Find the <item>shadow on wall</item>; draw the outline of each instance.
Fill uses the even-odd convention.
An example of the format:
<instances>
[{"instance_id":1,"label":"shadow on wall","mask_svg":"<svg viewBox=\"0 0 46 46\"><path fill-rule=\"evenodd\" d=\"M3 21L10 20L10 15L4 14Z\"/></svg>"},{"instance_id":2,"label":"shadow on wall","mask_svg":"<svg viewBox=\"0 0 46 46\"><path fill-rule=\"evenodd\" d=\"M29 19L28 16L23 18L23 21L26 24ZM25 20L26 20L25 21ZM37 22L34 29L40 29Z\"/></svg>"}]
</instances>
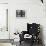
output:
<instances>
[{"instance_id":1,"label":"shadow on wall","mask_svg":"<svg viewBox=\"0 0 46 46\"><path fill-rule=\"evenodd\" d=\"M42 45L45 46L44 43L43 31L43 27L44 26L40 25L40 38L42 41Z\"/></svg>"}]
</instances>

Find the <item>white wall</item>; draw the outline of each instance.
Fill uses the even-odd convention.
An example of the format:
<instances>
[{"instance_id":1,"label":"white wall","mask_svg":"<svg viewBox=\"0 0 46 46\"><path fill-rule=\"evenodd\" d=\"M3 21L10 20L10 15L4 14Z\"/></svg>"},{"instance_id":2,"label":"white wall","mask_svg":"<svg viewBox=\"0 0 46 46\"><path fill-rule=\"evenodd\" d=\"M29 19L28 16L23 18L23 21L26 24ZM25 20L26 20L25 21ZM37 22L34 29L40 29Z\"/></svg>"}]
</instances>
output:
<instances>
[{"instance_id":1,"label":"white wall","mask_svg":"<svg viewBox=\"0 0 46 46\"><path fill-rule=\"evenodd\" d=\"M13 1L10 0L9 3L9 16L10 14L9 19L9 30L11 33L10 32L11 36L13 36L13 34L17 29L20 33L20 31L28 29L27 28L27 22L30 23L34 23L32 22L39 23L42 25L43 31L44 40L46 43L46 35L45 37L46 31L46 22L45 9L45 5L42 4L40 0L11 0ZM20 9L25 10L26 16L25 18L16 18L16 10L19 10L17 9L22 10ZM14 37L10 37L12 38Z\"/></svg>"},{"instance_id":2,"label":"white wall","mask_svg":"<svg viewBox=\"0 0 46 46\"><path fill-rule=\"evenodd\" d=\"M35 23L40 23L43 27L44 40L46 42L46 35L45 37L46 33L46 22L45 9L45 5L42 4L40 0L9 0L9 3L8 0L0 0L0 2L8 2L9 4L9 15L8 13L9 17L9 30L11 33L10 32L11 36L13 36L13 34L17 29L20 33L20 31L28 29L26 28L27 26L27 22L30 23L37 22ZM24 18L16 18L16 10L17 10L20 9L25 10L26 13L26 17ZM10 37L12 38L14 37ZM46 43L45 43L45 44L46 44Z\"/></svg>"},{"instance_id":3,"label":"white wall","mask_svg":"<svg viewBox=\"0 0 46 46\"><path fill-rule=\"evenodd\" d=\"M0 3L8 3L8 0L0 0Z\"/></svg>"}]
</instances>

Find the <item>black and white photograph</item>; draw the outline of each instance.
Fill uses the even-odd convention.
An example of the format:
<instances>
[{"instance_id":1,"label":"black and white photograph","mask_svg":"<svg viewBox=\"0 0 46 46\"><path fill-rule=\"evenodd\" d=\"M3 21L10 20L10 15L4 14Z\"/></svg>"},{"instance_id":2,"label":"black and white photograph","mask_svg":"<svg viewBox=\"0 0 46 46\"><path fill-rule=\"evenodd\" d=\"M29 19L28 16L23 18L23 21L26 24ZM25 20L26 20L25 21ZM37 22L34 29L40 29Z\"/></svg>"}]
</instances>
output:
<instances>
[{"instance_id":1,"label":"black and white photograph","mask_svg":"<svg viewBox=\"0 0 46 46\"><path fill-rule=\"evenodd\" d=\"M25 17L25 11L23 10L16 10L16 17Z\"/></svg>"},{"instance_id":2,"label":"black and white photograph","mask_svg":"<svg viewBox=\"0 0 46 46\"><path fill-rule=\"evenodd\" d=\"M46 46L46 0L0 0L0 46Z\"/></svg>"}]
</instances>

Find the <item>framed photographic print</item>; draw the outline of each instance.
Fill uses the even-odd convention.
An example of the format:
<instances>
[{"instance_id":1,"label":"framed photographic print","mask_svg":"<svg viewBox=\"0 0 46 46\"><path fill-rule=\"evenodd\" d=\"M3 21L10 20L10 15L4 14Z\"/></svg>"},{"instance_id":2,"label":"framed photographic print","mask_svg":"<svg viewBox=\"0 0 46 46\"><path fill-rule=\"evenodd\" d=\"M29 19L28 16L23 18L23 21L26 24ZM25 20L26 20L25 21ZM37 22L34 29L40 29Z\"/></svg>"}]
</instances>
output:
<instances>
[{"instance_id":1,"label":"framed photographic print","mask_svg":"<svg viewBox=\"0 0 46 46\"><path fill-rule=\"evenodd\" d=\"M25 10L16 10L16 17L25 17Z\"/></svg>"}]
</instances>

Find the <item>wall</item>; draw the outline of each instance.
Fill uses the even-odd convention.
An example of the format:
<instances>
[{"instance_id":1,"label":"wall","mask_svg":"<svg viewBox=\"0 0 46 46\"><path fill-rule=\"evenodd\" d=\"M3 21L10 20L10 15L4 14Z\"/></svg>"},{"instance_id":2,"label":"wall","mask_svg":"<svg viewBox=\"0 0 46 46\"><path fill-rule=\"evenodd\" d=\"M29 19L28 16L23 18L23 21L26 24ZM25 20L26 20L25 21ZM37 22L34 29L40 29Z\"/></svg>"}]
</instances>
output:
<instances>
[{"instance_id":1,"label":"wall","mask_svg":"<svg viewBox=\"0 0 46 46\"><path fill-rule=\"evenodd\" d=\"M11 33L10 32L11 35L10 36L13 36L13 34L17 29L20 33L22 30L27 30L27 21L29 23L33 23L34 22L39 23L43 26L43 30L46 30L45 28L46 28L45 24L46 26L46 21L45 23L46 19L46 15L45 17L44 13L45 15L44 10L44 6L41 2L40 0L11 0L13 1L9 1L9 16L10 14L9 19L9 30ZM26 14L26 17L24 18L16 18L16 10L18 10L18 9L22 10L20 9L25 10ZM11 38L12 38L13 37L11 37Z\"/></svg>"},{"instance_id":2,"label":"wall","mask_svg":"<svg viewBox=\"0 0 46 46\"><path fill-rule=\"evenodd\" d=\"M9 12L8 16L9 15L8 21L9 19L9 30L11 38L13 38L13 34L17 29L20 33L23 29L24 30L28 29L26 28L27 24L27 22L30 23L37 22L35 23L40 23L41 24L43 28L44 37L45 45L46 43L46 35L45 37L46 31L46 22L45 9L45 5L42 4L40 0L9 0L9 10L8 12ZM26 17L24 18L16 18L16 10L19 10L17 9L22 9L26 11ZM0 2L8 2L8 1L4 0L1 0Z\"/></svg>"},{"instance_id":3,"label":"wall","mask_svg":"<svg viewBox=\"0 0 46 46\"><path fill-rule=\"evenodd\" d=\"M8 0L0 0L0 3L8 3Z\"/></svg>"},{"instance_id":4,"label":"wall","mask_svg":"<svg viewBox=\"0 0 46 46\"><path fill-rule=\"evenodd\" d=\"M46 45L46 35L45 37L46 31L46 22L45 9L45 5L40 2L42 1L38 0L11 0L13 1L9 1L9 16L10 14L9 19L9 31L11 32L10 35L12 39L13 37L13 33L17 30L20 32L24 30L27 30L27 22L30 23L34 23L32 22L36 23L40 23L42 25L43 33L45 43ZM20 9L25 10L26 14L26 17L24 18L16 18L16 10L18 10L18 9L22 10Z\"/></svg>"}]
</instances>

